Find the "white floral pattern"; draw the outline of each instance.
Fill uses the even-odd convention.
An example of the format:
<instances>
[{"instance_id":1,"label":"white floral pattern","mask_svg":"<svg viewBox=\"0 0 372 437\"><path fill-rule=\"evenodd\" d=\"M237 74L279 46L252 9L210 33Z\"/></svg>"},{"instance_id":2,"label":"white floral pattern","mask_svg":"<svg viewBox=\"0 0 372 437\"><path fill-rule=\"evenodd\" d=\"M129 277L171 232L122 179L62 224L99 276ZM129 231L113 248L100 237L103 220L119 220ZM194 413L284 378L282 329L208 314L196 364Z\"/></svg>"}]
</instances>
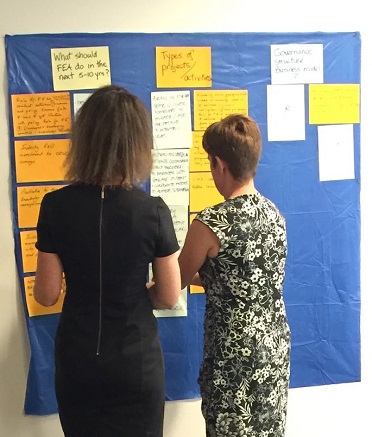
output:
<instances>
[{"instance_id":1,"label":"white floral pattern","mask_svg":"<svg viewBox=\"0 0 372 437\"><path fill-rule=\"evenodd\" d=\"M202 399L202 411L205 418L208 437L283 437L285 433L289 376L290 333L282 293L287 247L285 220L273 203L258 193L229 199L215 206L204 209L196 218L205 224L218 236L221 246L218 256L207 260L199 272L207 297L204 325L204 355L199 377Z\"/></svg>"}]
</instances>

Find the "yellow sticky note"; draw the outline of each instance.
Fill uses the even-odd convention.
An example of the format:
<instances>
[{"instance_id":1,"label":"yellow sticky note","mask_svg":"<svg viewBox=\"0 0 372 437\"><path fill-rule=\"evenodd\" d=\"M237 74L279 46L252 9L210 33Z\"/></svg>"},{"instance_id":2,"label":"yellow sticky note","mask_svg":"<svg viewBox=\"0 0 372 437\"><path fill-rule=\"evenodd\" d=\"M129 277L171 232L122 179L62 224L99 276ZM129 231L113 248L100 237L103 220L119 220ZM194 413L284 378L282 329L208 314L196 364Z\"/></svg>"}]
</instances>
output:
<instances>
[{"instance_id":1,"label":"yellow sticky note","mask_svg":"<svg viewBox=\"0 0 372 437\"><path fill-rule=\"evenodd\" d=\"M204 88L212 86L211 57L211 47L156 47L156 82L158 88L193 88L200 87Z\"/></svg>"},{"instance_id":2,"label":"yellow sticky note","mask_svg":"<svg viewBox=\"0 0 372 437\"><path fill-rule=\"evenodd\" d=\"M33 295L33 291L35 280L34 275L29 277L25 277L24 280L25 294L28 313L30 317L43 315L61 313L65 295L65 283L62 284L62 288L61 293L58 300L56 304L49 307L45 307L36 302Z\"/></svg>"},{"instance_id":3,"label":"yellow sticky note","mask_svg":"<svg viewBox=\"0 0 372 437\"><path fill-rule=\"evenodd\" d=\"M205 291L203 287L201 286L194 285L190 285L189 290L190 290L190 294L198 294L205 293Z\"/></svg>"},{"instance_id":4,"label":"yellow sticky note","mask_svg":"<svg viewBox=\"0 0 372 437\"><path fill-rule=\"evenodd\" d=\"M37 248L36 250L35 245L37 238L37 234L35 230L27 231L20 232L21 249L22 257L23 268L23 272L27 273L36 271L37 259Z\"/></svg>"},{"instance_id":5,"label":"yellow sticky note","mask_svg":"<svg viewBox=\"0 0 372 437\"><path fill-rule=\"evenodd\" d=\"M208 206L212 206L219 203L223 201L223 198L216 188L214 183L213 178L210 172L197 172L195 173L190 173L190 212L198 212Z\"/></svg>"},{"instance_id":6,"label":"yellow sticky note","mask_svg":"<svg viewBox=\"0 0 372 437\"><path fill-rule=\"evenodd\" d=\"M189 215L189 224L190 226L196 216L197 214L198 213L193 213Z\"/></svg>"},{"instance_id":7,"label":"yellow sticky note","mask_svg":"<svg viewBox=\"0 0 372 437\"><path fill-rule=\"evenodd\" d=\"M210 165L207 154L202 146L202 140L204 132L202 131L194 131L192 134L192 147L190 150L190 155L189 160L190 158L189 168L190 172L201 171L210 171Z\"/></svg>"},{"instance_id":8,"label":"yellow sticky note","mask_svg":"<svg viewBox=\"0 0 372 437\"><path fill-rule=\"evenodd\" d=\"M248 90L196 90L194 93L194 130L204 130L211 124L220 120L230 114L241 114L248 115Z\"/></svg>"},{"instance_id":9,"label":"yellow sticky note","mask_svg":"<svg viewBox=\"0 0 372 437\"><path fill-rule=\"evenodd\" d=\"M360 122L360 84L309 84L309 124L351 124Z\"/></svg>"},{"instance_id":10,"label":"yellow sticky note","mask_svg":"<svg viewBox=\"0 0 372 437\"><path fill-rule=\"evenodd\" d=\"M54 134L65 134L69 133L71 126L71 115L70 98L69 93L64 92L60 93L21 94L11 95L14 133L14 137L29 136L47 135Z\"/></svg>"},{"instance_id":11,"label":"yellow sticky note","mask_svg":"<svg viewBox=\"0 0 372 437\"><path fill-rule=\"evenodd\" d=\"M111 84L111 76L109 52L108 46L100 47L55 48L51 50L52 71L54 90L67 90L90 89L94 89Z\"/></svg>"},{"instance_id":12,"label":"yellow sticky note","mask_svg":"<svg viewBox=\"0 0 372 437\"><path fill-rule=\"evenodd\" d=\"M47 186L34 186L18 187L17 190L18 223L19 228L29 228L36 227L41 203L42 199L46 193L50 192L63 187L65 185L51 185Z\"/></svg>"},{"instance_id":13,"label":"yellow sticky note","mask_svg":"<svg viewBox=\"0 0 372 437\"><path fill-rule=\"evenodd\" d=\"M15 155L16 179L18 183L30 182L63 181L65 172L63 167L64 161L69 149L69 140L65 139L51 139L49 140L40 140L18 141L14 141Z\"/></svg>"}]
</instances>

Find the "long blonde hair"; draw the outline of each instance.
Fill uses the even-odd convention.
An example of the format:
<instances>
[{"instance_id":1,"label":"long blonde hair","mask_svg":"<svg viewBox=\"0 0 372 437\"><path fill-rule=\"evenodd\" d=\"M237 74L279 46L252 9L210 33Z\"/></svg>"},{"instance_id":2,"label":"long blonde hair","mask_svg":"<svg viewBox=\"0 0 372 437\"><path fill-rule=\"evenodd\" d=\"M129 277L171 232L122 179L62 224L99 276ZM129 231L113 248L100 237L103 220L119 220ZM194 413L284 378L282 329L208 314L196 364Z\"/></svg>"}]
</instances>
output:
<instances>
[{"instance_id":1,"label":"long blonde hair","mask_svg":"<svg viewBox=\"0 0 372 437\"><path fill-rule=\"evenodd\" d=\"M72 127L70 149L65 161L67 180L89 184L100 185L110 185L116 180L120 184L128 187L137 182L143 182L150 176L153 164L152 157L153 138L149 114L140 99L125 89L115 85L111 85L100 88L90 96L77 113Z\"/></svg>"}]
</instances>

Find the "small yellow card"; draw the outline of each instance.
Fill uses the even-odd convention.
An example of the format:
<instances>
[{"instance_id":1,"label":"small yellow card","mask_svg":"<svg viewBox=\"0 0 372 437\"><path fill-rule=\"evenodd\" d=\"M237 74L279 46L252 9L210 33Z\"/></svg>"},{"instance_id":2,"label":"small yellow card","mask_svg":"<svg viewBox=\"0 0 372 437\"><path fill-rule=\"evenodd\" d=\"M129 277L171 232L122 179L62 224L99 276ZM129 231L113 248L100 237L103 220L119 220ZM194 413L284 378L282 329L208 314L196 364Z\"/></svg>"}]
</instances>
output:
<instances>
[{"instance_id":1,"label":"small yellow card","mask_svg":"<svg viewBox=\"0 0 372 437\"><path fill-rule=\"evenodd\" d=\"M208 206L212 206L219 203L223 201L223 198L216 188L214 183L213 178L210 172L196 172L194 173L190 173L190 212L198 212Z\"/></svg>"},{"instance_id":2,"label":"small yellow card","mask_svg":"<svg viewBox=\"0 0 372 437\"><path fill-rule=\"evenodd\" d=\"M203 148L202 144L202 140L204 132L202 131L194 131L192 134L192 147L190 150L190 159L189 168L190 172L205 171L210 171L210 165L207 154Z\"/></svg>"},{"instance_id":3,"label":"small yellow card","mask_svg":"<svg viewBox=\"0 0 372 437\"><path fill-rule=\"evenodd\" d=\"M60 313L61 312L65 296L65 282L63 281L61 293L57 302L57 303L49 307L45 307L36 302L33 295L33 291L35 280L34 275L29 277L25 277L24 280L25 294L28 313L30 317L44 315Z\"/></svg>"},{"instance_id":4,"label":"small yellow card","mask_svg":"<svg viewBox=\"0 0 372 437\"><path fill-rule=\"evenodd\" d=\"M17 190L18 219L18 224L19 228L31 228L36 227L40 208L41 202L45 194L63 187L65 185L50 185L46 186L32 186L18 187Z\"/></svg>"},{"instance_id":5,"label":"small yellow card","mask_svg":"<svg viewBox=\"0 0 372 437\"><path fill-rule=\"evenodd\" d=\"M35 230L31 230L29 231L24 231L20 232L21 248L23 268L24 273L32 272L36 272L37 260L37 248L36 250L35 245L37 238L37 234Z\"/></svg>"},{"instance_id":6,"label":"small yellow card","mask_svg":"<svg viewBox=\"0 0 372 437\"><path fill-rule=\"evenodd\" d=\"M65 177L64 161L68 152L69 146L69 140L65 139L52 139L50 140L40 140L18 141L14 141L15 155L16 179L18 183L31 182L63 181Z\"/></svg>"},{"instance_id":7,"label":"small yellow card","mask_svg":"<svg viewBox=\"0 0 372 437\"><path fill-rule=\"evenodd\" d=\"M309 84L309 124L354 124L360 122L360 84Z\"/></svg>"},{"instance_id":8,"label":"small yellow card","mask_svg":"<svg viewBox=\"0 0 372 437\"><path fill-rule=\"evenodd\" d=\"M102 86L111 85L111 73L109 53L109 49L106 45L101 47L55 48L51 50L51 56L52 70L54 90L68 90L91 89L96 89Z\"/></svg>"},{"instance_id":9,"label":"small yellow card","mask_svg":"<svg viewBox=\"0 0 372 437\"><path fill-rule=\"evenodd\" d=\"M212 86L211 57L211 47L156 47L156 83L158 88L203 88Z\"/></svg>"},{"instance_id":10,"label":"small yellow card","mask_svg":"<svg viewBox=\"0 0 372 437\"><path fill-rule=\"evenodd\" d=\"M15 137L60 134L66 134L70 132L71 126L71 110L69 93L65 92L59 93L25 94L16 94L11 96L14 134Z\"/></svg>"},{"instance_id":11,"label":"small yellow card","mask_svg":"<svg viewBox=\"0 0 372 437\"><path fill-rule=\"evenodd\" d=\"M194 130L204 130L211 124L219 121L223 118L231 114L241 114L248 115L248 90L196 90L194 93Z\"/></svg>"}]
</instances>

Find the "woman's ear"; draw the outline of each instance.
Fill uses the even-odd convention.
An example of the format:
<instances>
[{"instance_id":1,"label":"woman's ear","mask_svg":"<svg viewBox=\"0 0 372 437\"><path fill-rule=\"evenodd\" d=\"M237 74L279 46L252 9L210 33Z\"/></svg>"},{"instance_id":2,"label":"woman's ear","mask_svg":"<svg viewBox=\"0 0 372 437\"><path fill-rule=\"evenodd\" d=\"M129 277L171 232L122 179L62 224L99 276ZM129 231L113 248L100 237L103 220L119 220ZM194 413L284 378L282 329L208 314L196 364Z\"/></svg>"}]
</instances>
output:
<instances>
[{"instance_id":1,"label":"woman's ear","mask_svg":"<svg viewBox=\"0 0 372 437\"><path fill-rule=\"evenodd\" d=\"M217 169L223 174L225 174L228 170L228 166L226 162L219 157L217 156L215 157L216 163L215 169Z\"/></svg>"}]
</instances>

